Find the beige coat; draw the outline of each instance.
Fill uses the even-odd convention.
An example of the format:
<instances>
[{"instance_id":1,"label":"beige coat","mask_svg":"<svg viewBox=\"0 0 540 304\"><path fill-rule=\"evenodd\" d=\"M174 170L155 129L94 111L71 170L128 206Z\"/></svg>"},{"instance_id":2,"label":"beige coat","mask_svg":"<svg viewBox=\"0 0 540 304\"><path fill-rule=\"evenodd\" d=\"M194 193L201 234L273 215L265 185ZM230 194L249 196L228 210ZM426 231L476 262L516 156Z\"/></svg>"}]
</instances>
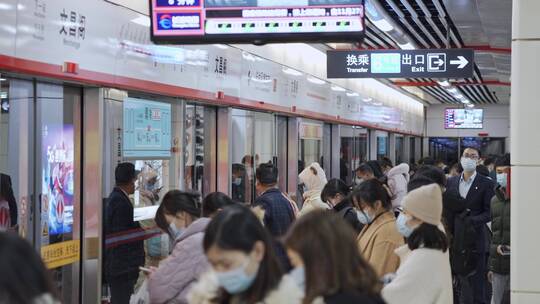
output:
<instances>
[{"instance_id":1,"label":"beige coat","mask_svg":"<svg viewBox=\"0 0 540 304\"><path fill-rule=\"evenodd\" d=\"M358 237L358 243L360 251L365 259L368 261L375 270L378 276L381 277L388 273L395 273L400 265L399 257L393 252L398 248L404 244L404 238L399 233L395 225L396 220L394 215L390 210L376 218L374 222L365 226Z\"/></svg>"}]
</instances>

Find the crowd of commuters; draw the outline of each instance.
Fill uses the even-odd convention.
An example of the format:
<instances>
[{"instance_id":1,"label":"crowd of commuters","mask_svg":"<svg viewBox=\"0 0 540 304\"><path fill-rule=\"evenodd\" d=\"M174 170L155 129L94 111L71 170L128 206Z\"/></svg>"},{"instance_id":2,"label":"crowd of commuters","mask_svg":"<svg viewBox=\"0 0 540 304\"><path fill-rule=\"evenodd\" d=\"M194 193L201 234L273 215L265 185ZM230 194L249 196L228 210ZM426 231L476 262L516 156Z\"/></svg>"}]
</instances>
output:
<instances>
[{"instance_id":1,"label":"crowd of commuters","mask_svg":"<svg viewBox=\"0 0 540 304\"><path fill-rule=\"evenodd\" d=\"M264 303L269 304L407 303L416 304L509 304L510 260L510 183L511 170L509 155L482 160L477 148L466 148L457 166L426 158L415 164L394 164L386 158L361 164L355 171L355 177L351 185L340 179L328 179L319 163L308 164L298 176L303 202L298 204L278 188L278 169L272 164L259 164L255 174L255 202L250 205L240 203L223 193L211 193L203 199L196 193L172 190L164 195L155 216L156 226L171 239L170 254L156 266L146 265L143 239L106 247L104 258L104 277L111 292L111 304L133 303L246 304ZM4 233L0 235L0 264L8 276L0 275L0 299L8 299L7 303L58 303L58 298L43 264L30 245L12 234ZM105 235L141 231L140 224L134 220L134 209L129 197L134 192L137 173L132 163L121 163L115 170L116 185L105 205ZM10 275L29 282L33 289L25 290L9 279ZM8 204L11 197L8 191L1 191L0 203ZM2 175L2 184L9 182ZM139 278L145 283L136 284Z\"/></svg>"}]
</instances>

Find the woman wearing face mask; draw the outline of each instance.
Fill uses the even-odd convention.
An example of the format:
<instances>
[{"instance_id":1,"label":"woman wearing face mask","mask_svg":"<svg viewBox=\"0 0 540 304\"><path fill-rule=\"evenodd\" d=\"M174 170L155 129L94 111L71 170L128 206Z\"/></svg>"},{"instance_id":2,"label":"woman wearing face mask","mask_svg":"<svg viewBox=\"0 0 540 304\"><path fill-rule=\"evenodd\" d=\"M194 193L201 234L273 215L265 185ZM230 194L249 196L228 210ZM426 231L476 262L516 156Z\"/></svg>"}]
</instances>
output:
<instances>
[{"instance_id":1,"label":"woman wearing face mask","mask_svg":"<svg viewBox=\"0 0 540 304\"><path fill-rule=\"evenodd\" d=\"M350 189L342 180L338 179L331 179L324 187L321 193L321 200L328 203L339 216L346 220L353 228L358 233L362 230L363 226L359 221L355 210L352 205L351 201L348 197Z\"/></svg>"},{"instance_id":2,"label":"woman wearing face mask","mask_svg":"<svg viewBox=\"0 0 540 304\"><path fill-rule=\"evenodd\" d=\"M298 220L287 234L285 244L289 256L294 268L291 275L305 292L303 304L335 304L352 303L375 304L384 303L380 296L380 284L374 270L361 256L356 246L356 232L337 215L321 211L314 211Z\"/></svg>"},{"instance_id":3,"label":"woman wearing face mask","mask_svg":"<svg viewBox=\"0 0 540 304\"><path fill-rule=\"evenodd\" d=\"M389 304L403 303L404 298L409 303L453 304L452 278L449 259L446 253L448 249L448 242L446 236L438 227L441 223L442 211L442 195L441 188L436 184L430 184L409 192L403 201L404 212L399 215L396 225L400 233L407 238L407 244L396 250L401 260L401 264L393 280L383 288L382 294L385 301Z\"/></svg>"},{"instance_id":4,"label":"woman wearing face mask","mask_svg":"<svg viewBox=\"0 0 540 304\"><path fill-rule=\"evenodd\" d=\"M299 216L305 215L311 211L319 209L330 209L330 206L321 200L321 193L323 189L327 182L326 176L324 171L321 166L317 163L313 163L304 169L299 175L300 183L304 185L305 189L303 196L304 199L302 208L300 212L299 211Z\"/></svg>"},{"instance_id":5,"label":"woman wearing face mask","mask_svg":"<svg viewBox=\"0 0 540 304\"><path fill-rule=\"evenodd\" d=\"M170 256L160 263L159 267L149 275L148 288L151 303L187 303L186 296L192 285L198 280L199 276L207 270L209 266L203 251L202 242L204 236L204 232L210 220L209 218L199 218L201 213L198 194L183 192L176 190L171 190L164 197L161 206L161 211L166 221L169 225L170 235L175 239L174 248ZM159 218L155 221L160 222Z\"/></svg>"},{"instance_id":6,"label":"woman wearing face mask","mask_svg":"<svg viewBox=\"0 0 540 304\"><path fill-rule=\"evenodd\" d=\"M194 286L189 295L189 304L227 304L231 303L252 304L258 303L273 304L301 304L303 293L294 280L288 276L284 276L274 250L272 238L251 210L239 205L228 207L218 214L207 227L203 243L205 253L212 267L211 271L203 276L199 282Z\"/></svg>"},{"instance_id":7,"label":"woman wearing face mask","mask_svg":"<svg viewBox=\"0 0 540 304\"><path fill-rule=\"evenodd\" d=\"M403 245L403 238L396 229L395 223L396 219L392 210L392 206L390 197L386 189L380 181L373 179L364 182L353 191L352 195L353 203L357 211L357 215L360 222L365 225L358 238L358 246L363 256L374 268L378 276L382 277L386 274L395 272L399 265L399 258L394 254L394 250Z\"/></svg>"}]
</instances>

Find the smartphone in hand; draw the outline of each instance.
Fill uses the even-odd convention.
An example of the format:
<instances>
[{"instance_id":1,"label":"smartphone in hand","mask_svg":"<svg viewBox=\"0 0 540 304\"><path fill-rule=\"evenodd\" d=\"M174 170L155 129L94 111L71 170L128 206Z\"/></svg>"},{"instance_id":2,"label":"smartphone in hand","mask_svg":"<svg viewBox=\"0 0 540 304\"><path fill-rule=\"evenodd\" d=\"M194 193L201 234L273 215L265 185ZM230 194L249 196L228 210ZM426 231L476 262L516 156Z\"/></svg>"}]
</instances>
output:
<instances>
[{"instance_id":1,"label":"smartphone in hand","mask_svg":"<svg viewBox=\"0 0 540 304\"><path fill-rule=\"evenodd\" d=\"M509 256L510 254L510 246L506 245L502 245L501 248L501 252L503 256Z\"/></svg>"}]
</instances>

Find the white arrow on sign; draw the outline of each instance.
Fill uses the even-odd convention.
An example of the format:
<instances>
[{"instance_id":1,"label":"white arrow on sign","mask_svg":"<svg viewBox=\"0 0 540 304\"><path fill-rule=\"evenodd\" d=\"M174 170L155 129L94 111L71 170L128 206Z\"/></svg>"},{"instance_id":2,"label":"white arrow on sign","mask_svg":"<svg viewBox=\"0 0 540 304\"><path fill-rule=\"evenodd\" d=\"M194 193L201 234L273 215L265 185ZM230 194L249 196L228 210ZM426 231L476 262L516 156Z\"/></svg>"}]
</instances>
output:
<instances>
[{"instance_id":1,"label":"white arrow on sign","mask_svg":"<svg viewBox=\"0 0 540 304\"><path fill-rule=\"evenodd\" d=\"M460 65L456 68L460 69L463 69L469 62L466 58L462 56L458 56L458 60L451 60L450 63L452 65Z\"/></svg>"}]
</instances>

